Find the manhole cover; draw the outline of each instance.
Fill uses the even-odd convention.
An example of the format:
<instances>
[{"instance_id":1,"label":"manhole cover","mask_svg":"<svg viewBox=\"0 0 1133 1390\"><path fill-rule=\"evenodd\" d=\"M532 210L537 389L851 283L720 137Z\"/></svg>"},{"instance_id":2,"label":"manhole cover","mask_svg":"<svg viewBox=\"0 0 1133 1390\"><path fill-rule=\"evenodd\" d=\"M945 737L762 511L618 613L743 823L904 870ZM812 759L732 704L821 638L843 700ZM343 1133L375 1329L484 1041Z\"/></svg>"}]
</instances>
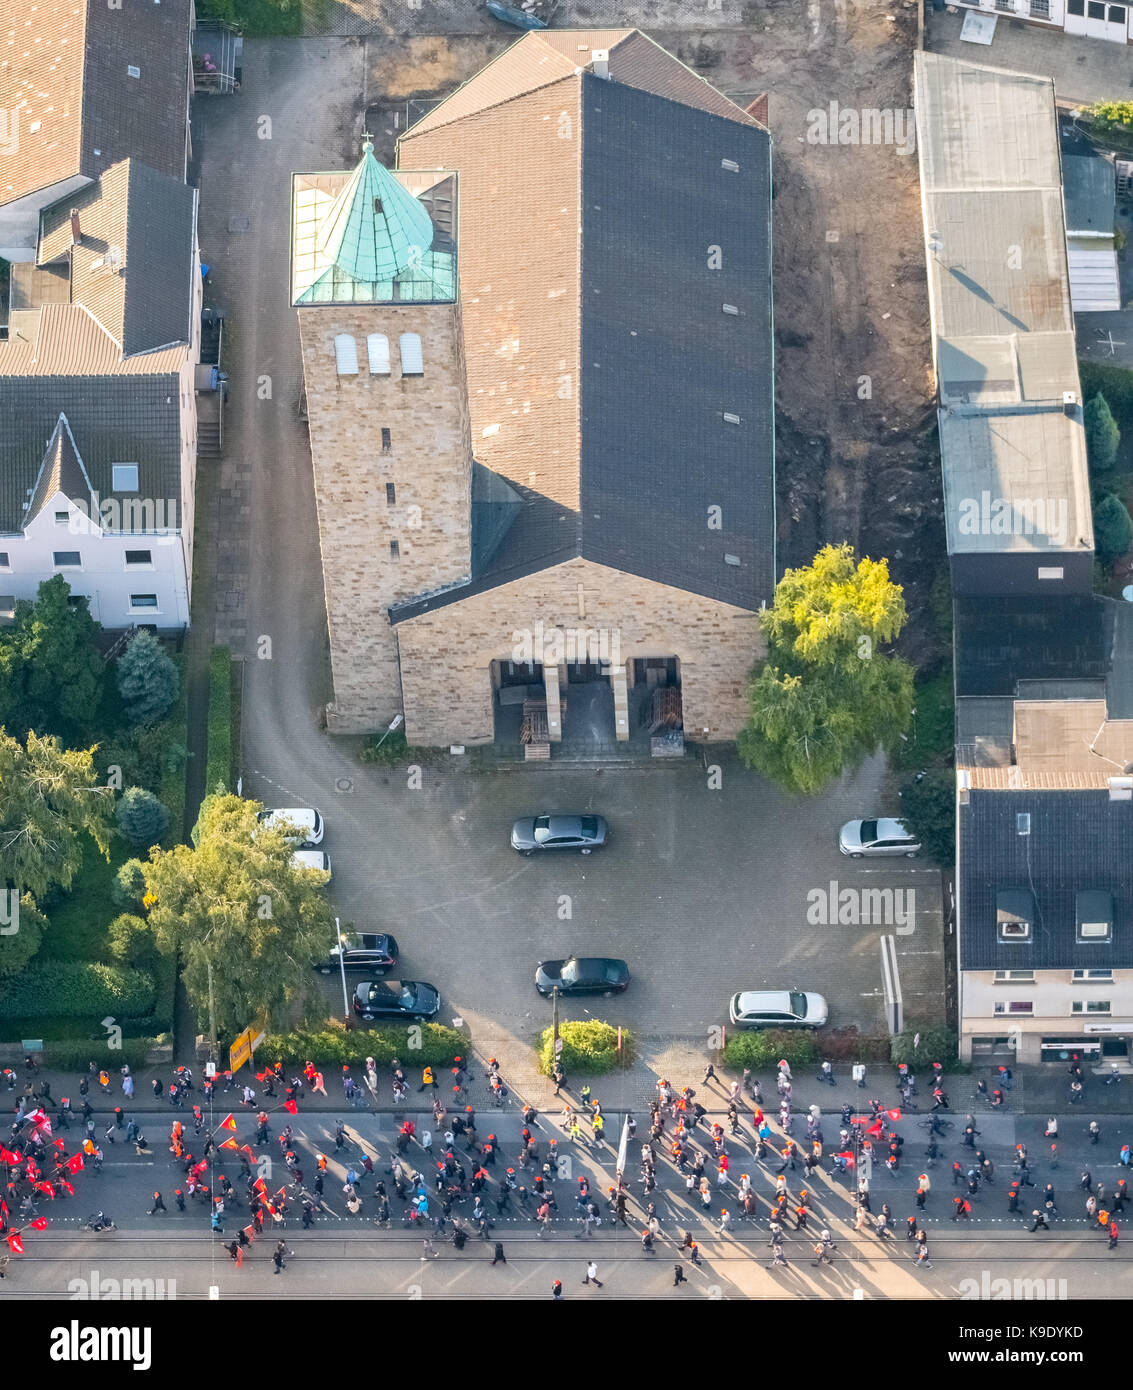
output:
<instances>
[{"instance_id":1,"label":"manhole cover","mask_svg":"<svg viewBox=\"0 0 1133 1390\"><path fill-rule=\"evenodd\" d=\"M234 216L229 218L227 226L229 233L240 233L247 232L250 228L250 218L245 216Z\"/></svg>"},{"instance_id":2,"label":"manhole cover","mask_svg":"<svg viewBox=\"0 0 1133 1390\"><path fill-rule=\"evenodd\" d=\"M336 791L340 793L352 793L354 789L353 778L341 777L336 779L335 784Z\"/></svg>"}]
</instances>

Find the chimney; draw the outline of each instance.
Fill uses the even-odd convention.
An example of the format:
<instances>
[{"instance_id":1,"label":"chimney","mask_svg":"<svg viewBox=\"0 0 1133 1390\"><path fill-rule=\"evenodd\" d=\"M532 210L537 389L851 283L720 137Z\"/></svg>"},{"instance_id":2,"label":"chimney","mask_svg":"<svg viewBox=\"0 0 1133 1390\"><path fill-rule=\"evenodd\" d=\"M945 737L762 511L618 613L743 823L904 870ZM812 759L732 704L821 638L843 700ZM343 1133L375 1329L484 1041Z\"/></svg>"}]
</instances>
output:
<instances>
[{"instance_id":1,"label":"chimney","mask_svg":"<svg viewBox=\"0 0 1133 1390\"><path fill-rule=\"evenodd\" d=\"M71 246L77 246L81 244L82 236L80 225L80 219L78 209L74 208L70 210Z\"/></svg>"},{"instance_id":2,"label":"chimney","mask_svg":"<svg viewBox=\"0 0 1133 1390\"><path fill-rule=\"evenodd\" d=\"M609 69L609 50L603 49L596 49L592 51L591 64L591 69L595 76L608 80L610 76Z\"/></svg>"}]
</instances>

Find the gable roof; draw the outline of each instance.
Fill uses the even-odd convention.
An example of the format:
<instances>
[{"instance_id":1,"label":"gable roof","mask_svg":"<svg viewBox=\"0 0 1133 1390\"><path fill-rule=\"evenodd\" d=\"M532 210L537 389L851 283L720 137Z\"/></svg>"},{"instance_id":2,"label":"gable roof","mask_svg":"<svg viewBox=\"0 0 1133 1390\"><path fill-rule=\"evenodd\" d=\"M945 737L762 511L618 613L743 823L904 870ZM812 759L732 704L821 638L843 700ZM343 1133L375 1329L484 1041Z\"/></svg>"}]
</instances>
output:
<instances>
[{"instance_id":1,"label":"gable roof","mask_svg":"<svg viewBox=\"0 0 1133 1390\"><path fill-rule=\"evenodd\" d=\"M423 134L508 102L586 70L592 71L593 53L607 51L610 79L731 119L757 126L757 121L638 29L613 29L552 29L528 32L413 125L405 138Z\"/></svg>"},{"instance_id":2,"label":"gable roof","mask_svg":"<svg viewBox=\"0 0 1133 1390\"><path fill-rule=\"evenodd\" d=\"M65 414L61 414L47 447L25 516L25 524L33 520L54 497L61 492L70 499L88 506L93 487L87 474L73 437Z\"/></svg>"},{"instance_id":3,"label":"gable roof","mask_svg":"<svg viewBox=\"0 0 1133 1390\"><path fill-rule=\"evenodd\" d=\"M163 501L167 526L180 516L181 483L179 398L176 381L164 376L122 375L90 378L0 377L0 533L20 533L30 517L59 491L77 500L87 501L92 490L102 499ZM114 493L112 464L123 462L138 463L138 489L127 494Z\"/></svg>"},{"instance_id":4,"label":"gable roof","mask_svg":"<svg viewBox=\"0 0 1133 1390\"><path fill-rule=\"evenodd\" d=\"M100 0L37 0L36 5L9 5L5 48L0 56L0 108L18 114L19 143L6 153L0 175L0 206L74 176L93 179L116 162L131 155L183 182L186 162L191 0L133 0L117 8ZM139 70L139 77L129 75L130 66Z\"/></svg>"},{"instance_id":5,"label":"gable roof","mask_svg":"<svg viewBox=\"0 0 1133 1390\"><path fill-rule=\"evenodd\" d=\"M71 303L85 308L128 357L191 340L197 197L196 190L131 158L109 168L95 183L42 213L37 262L43 266L69 257ZM79 244L72 247L71 210L78 212L81 236Z\"/></svg>"},{"instance_id":6,"label":"gable roof","mask_svg":"<svg viewBox=\"0 0 1133 1390\"><path fill-rule=\"evenodd\" d=\"M508 530L471 583L393 610L395 621L577 556L752 610L772 595L774 578L773 364L771 303L770 142L765 130L730 104L729 117L571 66L570 75L442 124L415 126L398 145L401 162L457 169L461 184L461 307L473 442L477 460L523 500ZM708 529L712 507L722 507L722 529Z\"/></svg>"}]
</instances>

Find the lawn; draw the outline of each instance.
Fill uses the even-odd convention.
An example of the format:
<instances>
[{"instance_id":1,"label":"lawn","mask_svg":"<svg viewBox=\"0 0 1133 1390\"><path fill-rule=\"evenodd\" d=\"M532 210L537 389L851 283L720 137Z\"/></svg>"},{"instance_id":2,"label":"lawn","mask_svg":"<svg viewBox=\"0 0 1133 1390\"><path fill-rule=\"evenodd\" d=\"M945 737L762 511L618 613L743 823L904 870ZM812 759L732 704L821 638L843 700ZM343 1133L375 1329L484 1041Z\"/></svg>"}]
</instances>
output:
<instances>
[{"instance_id":1,"label":"lawn","mask_svg":"<svg viewBox=\"0 0 1133 1390\"><path fill-rule=\"evenodd\" d=\"M39 956L68 960L108 960L106 927L121 911L110 898L115 872L132 854L130 846L117 836L111 842L109 864L102 856L92 841L87 842L82 866L70 891L55 890L43 907L51 923L45 933Z\"/></svg>"}]
</instances>

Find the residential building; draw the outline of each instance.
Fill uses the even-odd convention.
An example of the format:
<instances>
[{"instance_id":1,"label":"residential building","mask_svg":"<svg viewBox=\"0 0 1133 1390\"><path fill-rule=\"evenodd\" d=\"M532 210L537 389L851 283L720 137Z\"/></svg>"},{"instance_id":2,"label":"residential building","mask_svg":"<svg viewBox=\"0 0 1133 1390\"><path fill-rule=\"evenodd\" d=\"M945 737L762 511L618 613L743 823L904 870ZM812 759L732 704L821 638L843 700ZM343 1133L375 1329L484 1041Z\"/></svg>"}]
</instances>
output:
<instances>
[{"instance_id":1,"label":"residential building","mask_svg":"<svg viewBox=\"0 0 1133 1390\"><path fill-rule=\"evenodd\" d=\"M757 121L636 30L550 30L526 35L401 137L396 171L383 169L368 142L355 171L294 176L291 295L300 323L334 683L327 725L335 732L378 730L401 710L413 744L520 743L549 755L556 744L628 742L644 728L682 726L694 738L733 738L745 720L745 684L762 642L755 614L774 594L775 552L769 134Z\"/></svg>"},{"instance_id":2,"label":"residential building","mask_svg":"<svg viewBox=\"0 0 1133 1390\"><path fill-rule=\"evenodd\" d=\"M1115 718L1105 699L1026 699L1013 702L1010 742L999 765L963 746L958 750L957 907L961 1059L1012 1058L1019 1062L1064 1061L1072 1052L1089 1061L1126 1064L1133 1041L1133 776L1133 717Z\"/></svg>"},{"instance_id":3,"label":"residential building","mask_svg":"<svg viewBox=\"0 0 1133 1390\"><path fill-rule=\"evenodd\" d=\"M102 0L41 0L35 4L9 7L9 31L0 70L0 259L30 262L36 258L40 213L85 189L113 165L132 158L184 183L189 155L189 100L191 91L190 30L193 14L192 0L132 0L114 5Z\"/></svg>"},{"instance_id":4,"label":"residential building","mask_svg":"<svg viewBox=\"0 0 1133 1390\"><path fill-rule=\"evenodd\" d=\"M1126 3L1111 3L1107 0L955 0L962 8L994 14L1004 21L1017 19L1036 26L1075 35L1123 44L1133 43L1133 5Z\"/></svg>"},{"instance_id":5,"label":"residential building","mask_svg":"<svg viewBox=\"0 0 1133 1390\"><path fill-rule=\"evenodd\" d=\"M948 550L954 592L959 598L1089 595L1093 581L1093 531L1080 384L1078 378L1053 82L924 52L915 58L915 97Z\"/></svg>"},{"instance_id":6,"label":"residential building","mask_svg":"<svg viewBox=\"0 0 1133 1390\"><path fill-rule=\"evenodd\" d=\"M197 240L197 193L177 178L129 158L103 171L92 183L41 211L34 259L12 264L8 335L0 344L0 618L11 615L16 600L35 596L40 581L63 572L74 593L89 598L92 615L108 629L143 624L178 631L189 622L196 458L195 369L199 354L202 285Z\"/></svg>"}]
</instances>

